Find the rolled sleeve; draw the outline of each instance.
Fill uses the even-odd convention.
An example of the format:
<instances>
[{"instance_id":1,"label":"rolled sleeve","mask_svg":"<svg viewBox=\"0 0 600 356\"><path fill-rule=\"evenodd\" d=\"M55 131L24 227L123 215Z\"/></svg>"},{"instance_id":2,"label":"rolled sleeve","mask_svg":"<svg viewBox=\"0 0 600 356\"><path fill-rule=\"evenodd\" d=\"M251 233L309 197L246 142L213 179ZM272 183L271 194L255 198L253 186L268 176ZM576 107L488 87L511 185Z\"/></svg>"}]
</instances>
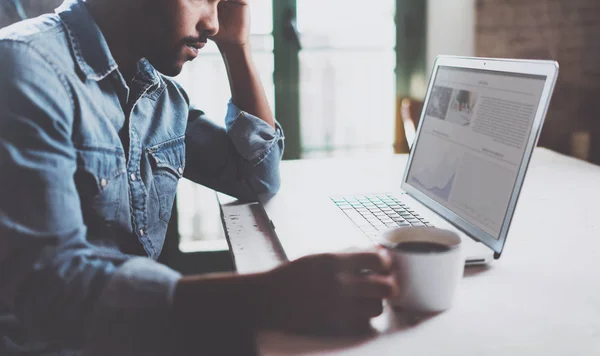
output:
<instances>
[{"instance_id":1,"label":"rolled sleeve","mask_svg":"<svg viewBox=\"0 0 600 356\"><path fill-rule=\"evenodd\" d=\"M191 108L186 133L186 164L185 177L195 182L206 186L217 191L225 193L243 200L252 201L257 200L259 195L274 195L280 187L279 165L284 151L284 135L281 127L277 122L275 129L261 119L241 110L237 106L230 102L225 120L225 128L216 125L206 118L204 112Z\"/></svg>"},{"instance_id":2,"label":"rolled sleeve","mask_svg":"<svg viewBox=\"0 0 600 356\"><path fill-rule=\"evenodd\" d=\"M284 140L283 131L279 123L275 122L277 128L274 128L263 120L255 116L241 110L234 104L230 101L228 105L228 109L225 121L227 132L239 154L254 166L259 164L275 149L281 155L283 147L278 144Z\"/></svg>"},{"instance_id":3,"label":"rolled sleeve","mask_svg":"<svg viewBox=\"0 0 600 356\"><path fill-rule=\"evenodd\" d=\"M90 329L85 347L85 355L112 355L116 356L125 355L167 355L169 347L166 343L168 332L169 318L175 287L180 277L178 273L147 258L134 258L122 265L113 275L104 288L96 304Z\"/></svg>"}]
</instances>

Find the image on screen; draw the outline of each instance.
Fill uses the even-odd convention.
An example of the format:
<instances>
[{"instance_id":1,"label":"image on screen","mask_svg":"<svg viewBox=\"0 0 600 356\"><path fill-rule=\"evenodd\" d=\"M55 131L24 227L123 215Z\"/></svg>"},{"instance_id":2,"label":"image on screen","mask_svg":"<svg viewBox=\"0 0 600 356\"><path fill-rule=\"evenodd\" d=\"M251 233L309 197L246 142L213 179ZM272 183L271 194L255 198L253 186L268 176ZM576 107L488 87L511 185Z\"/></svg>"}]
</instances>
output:
<instances>
[{"instance_id":1,"label":"image on screen","mask_svg":"<svg viewBox=\"0 0 600 356\"><path fill-rule=\"evenodd\" d=\"M423 193L481 230L498 239L524 155L544 87L546 77L511 73L440 66L433 84L420 131L407 177L406 183Z\"/></svg>"}]
</instances>

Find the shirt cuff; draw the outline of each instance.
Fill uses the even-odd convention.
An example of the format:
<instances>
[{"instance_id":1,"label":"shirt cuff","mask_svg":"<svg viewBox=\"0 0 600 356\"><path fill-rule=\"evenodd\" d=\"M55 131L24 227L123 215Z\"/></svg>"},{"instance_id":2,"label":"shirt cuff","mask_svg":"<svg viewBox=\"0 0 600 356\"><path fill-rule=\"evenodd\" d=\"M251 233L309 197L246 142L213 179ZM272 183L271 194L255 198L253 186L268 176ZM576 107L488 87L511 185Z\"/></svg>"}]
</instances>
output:
<instances>
[{"instance_id":1,"label":"shirt cuff","mask_svg":"<svg viewBox=\"0 0 600 356\"><path fill-rule=\"evenodd\" d=\"M95 307L85 345L85 355L111 355L115 356L126 355L164 355L167 347L170 315L175 287L182 275L150 259L140 257L131 259L120 267L106 284L97 302Z\"/></svg>"},{"instance_id":2,"label":"shirt cuff","mask_svg":"<svg viewBox=\"0 0 600 356\"><path fill-rule=\"evenodd\" d=\"M241 110L234 104L230 101L228 105L228 109L225 121L227 132L239 154L254 166L260 164L263 160L280 141L284 140L283 130L277 121L275 123L276 127L275 129L263 120L255 116Z\"/></svg>"}]
</instances>

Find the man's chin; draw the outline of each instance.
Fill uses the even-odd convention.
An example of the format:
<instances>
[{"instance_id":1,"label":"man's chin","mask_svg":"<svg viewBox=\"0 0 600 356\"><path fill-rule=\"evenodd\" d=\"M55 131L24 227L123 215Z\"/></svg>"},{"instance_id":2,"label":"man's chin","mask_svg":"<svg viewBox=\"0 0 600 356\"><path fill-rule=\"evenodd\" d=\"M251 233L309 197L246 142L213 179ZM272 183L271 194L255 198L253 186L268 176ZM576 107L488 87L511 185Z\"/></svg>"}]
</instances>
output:
<instances>
[{"instance_id":1,"label":"man's chin","mask_svg":"<svg viewBox=\"0 0 600 356\"><path fill-rule=\"evenodd\" d=\"M166 76L173 77L177 76L182 72L183 66L186 62L184 61L164 61L156 62L149 59L149 61L157 71Z\"/></svg>"},{"instance_id":2,"label":"man's chin","mask_svg":"<svg viewBox=\"0 0 600 356\"><path fill-rule=\"evenodd\" d=\"M183 64L175 64L170 66L166 66L162 68L156 68L159 72L166 76L173 77L177 76L181 73L183 68Z\"/></svg>"}]
</instances>

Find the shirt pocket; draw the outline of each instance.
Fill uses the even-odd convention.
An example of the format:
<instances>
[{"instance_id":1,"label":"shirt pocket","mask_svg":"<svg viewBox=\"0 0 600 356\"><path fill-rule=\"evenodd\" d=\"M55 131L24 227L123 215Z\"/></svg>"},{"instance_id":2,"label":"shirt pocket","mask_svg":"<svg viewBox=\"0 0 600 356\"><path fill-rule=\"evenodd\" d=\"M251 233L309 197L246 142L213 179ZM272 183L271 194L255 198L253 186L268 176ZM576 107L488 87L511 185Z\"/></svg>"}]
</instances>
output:
<instances>
[{"instance_id":1,"label":"shirt pocket","mask_svg":"<svg viewBox=\"0 0 600 356\"><path fill-rule=\"evenodd\" d=\"M179 179L183 177L185 166L185 137L183 136L149 148L147 150L152 165L153 177L153 186L159 202L159 217L163 222L168 222L170 218Z\"/></svg>"},{"instance_id":2,"label":"shirt pocket","mask_svg":"<svg viewBox=\"0 0 600 356\"><path fill-rule=\"evenodd\" d=\"M121 201L127 197L125 182L126 165L123 153L116 150L96 148L77 149L77 170L75 176L75 180L81 203L83 215L87 225L91 228L95 228L97 224L105 225L118 219L119 208Z\"/></svg>"}]
</instances>

